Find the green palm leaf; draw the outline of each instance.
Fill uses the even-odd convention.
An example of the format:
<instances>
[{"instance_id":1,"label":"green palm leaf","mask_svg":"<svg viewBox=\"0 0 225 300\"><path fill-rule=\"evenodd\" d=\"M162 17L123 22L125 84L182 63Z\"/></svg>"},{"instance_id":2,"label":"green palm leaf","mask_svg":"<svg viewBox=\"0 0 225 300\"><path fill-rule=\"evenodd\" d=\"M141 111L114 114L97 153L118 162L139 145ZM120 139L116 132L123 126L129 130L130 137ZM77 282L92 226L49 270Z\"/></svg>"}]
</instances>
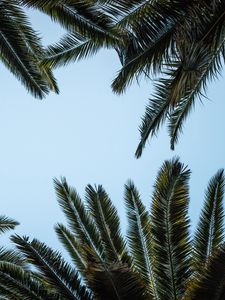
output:
<instances>
[{"instance_id":1,"label":"green palm leaf","mask_svg":"<svg viewBox=\"0 0 225 300\"><path fill-rule=\"evenodd\" d=\"M122 237L120 230L120 224L118 215L116 209L113 205L109 197L101 185L94 189L91 185L88 185L86 189L86 198L89 210L97 226L99 232L101 236L101 241L104 246L105 260L111 262L124 262L129 261L125 242Z\"/></svg>"},{"instance_id":2,"label":"green palm leaf","mask_svg":"<svg viewBox=\"0 0 225 300\"><path fill-rule=\"evenodd\" d=\"M155 185L155 191L153 197L151 212L152 232L154 255L154 266L160 299L180 299L184 292L187 281L190 275L190 260L191 248L189 234L189 220L187 215L189 199L188 192L188 183L190 172L180 163L178 159L173 159L175 160L165 162L159 172Z\"/></svg>"},{"instance_id":3,"label":"green palm leaf","mask_svg":"<svg viewBox=\"0 0 225 300\"><path fill-rule=\"evenodd\" d=\"M5 216L0 216L0 233L4 233L6 231L13 229L18 225L20 224L16 221L15 221L12 219Z\"/></svg>"},{"instance_id":4,"label":"green palm leaf","mask_svg":"<svg viewBox=\"0 0 225 300\"><path fill-rule=\"evenodd\" d=\"M58 224L55 228L55 230L59 239L62 243L69 254L78 271L79 271L83 278L85 278L85 271L87 267L87 264L85 252L80 243L76 238L74 234L72 234L70 230L63 225L62 224Z\"/></svg>"},{"instance_id":5,"label":"green palm leaf","mask_svg":"<svg viewBox=\"0 0 225 300\"><path fill-rule=\"evenodd\" d=\"M22 268L14 264L6 262L0 262L0 293L8 298L7 299L31 300L35 299L36 300L41 300L60 299L56 294L50 293L46 286L45 286L33 276L31 272L26 271Z\"/></svg>"},{"instance_id":6,"label":"green palm leaf","mask_svg":"<svg viewBox=\"0 0 225 300\"><path fill-rule=\"evenodd\" d=\"M149 215L141 201L140 196L136 188L132 182L128 182L125 186L125 202L126 208L129 227L128 228L127 237L128 243L135 268L140 274L146 283L147 290L150 294L154 295L154 299L158 299L157 295L158 293L156 289L154 276L153 275L153 269L151 257L151 249L150 222Z\"/></svg>"},{"instance_id":7,"label":"green palm leaf","mask_svg":"<svg viewBox=\"0 0 225 300\"><path fill-rule=\"evenodd\" d=\"M35 55L33 49L37 47L41 49L40 39L32 29L23 11L16 1L10 0L12 1L1 1L0 8L1 12L0 25L1 28L0 33L0 58L6 66L26 87L34 96L42 98L49 92L50 82L56 86L53 76L49 73L48 83L40 69L38 63L37 56L40 51Z\"/></svg>"},{"instance_id":8,"label":"green palm leaf","mask_svg":"<svg viewBox=\"0 0 225 300\"><path fill-rule=\"evenodd\" d=\"M211 179L208 186L207 190L206 190L204 206L201 213L199 222L194 238L194 253L193 257L194 261L193 266L197 273L202 265L206 264L208 257L213 254L216 249L220 246L223 241L224 235L224 211L223 204L224 188L224 184L225 180L223 170L219 170Z\"/></svg>"},{"instance_id":9,"label":"green palm leaf","mask_svg":"<svg viewBox=\"0 0 225 300\"><path fill-rule=\"evenodd\" d=\"M54 180L55 188L58 199L59 204L67 218L70 230L71 230L82 246L83 243L90 248L96 253L97 257L101 257L103 252L103 248L101 242L99 233L92 219L79 196L75 190L67 184L66 179L62 178L61 182L56 179Z\"/></svg>"},{"instance_id":10,"label":"green palm leaf","mask_svg":"<svg viewBox=\"0 0 225 300\"><path fill-rule=\"evenodd\" d=\"M48 247L44 244L35 239L30 242L27 237L22 238L18 236L13 236L12 240L16 245L19 250L23 253L30 263L31 263L35 266L44 277L44 279L47 283L51 285L54 290L67 299L74 300L82 299L83 300L90 300L91 297L85 287L81 283L81 281L77 272L69 266L69 264L65 262L59 252L54 251Z\"/></svg>"},{"instance_id":11,"label":"green palm leaf","mask_svg":"<svg viewBox=\"0 0 225 300\"><path fill-rule=\"evenodd\" d=\"M68 64L69 62L86 58L95 54L99 51L103 44L96 45L92 40L85 38L78 34L74 33L69 33L64 36L59 42L54 45L49 46L45 53L45 56L42 61L43 66L55 67Z\"/></svg>"}]
</instances>

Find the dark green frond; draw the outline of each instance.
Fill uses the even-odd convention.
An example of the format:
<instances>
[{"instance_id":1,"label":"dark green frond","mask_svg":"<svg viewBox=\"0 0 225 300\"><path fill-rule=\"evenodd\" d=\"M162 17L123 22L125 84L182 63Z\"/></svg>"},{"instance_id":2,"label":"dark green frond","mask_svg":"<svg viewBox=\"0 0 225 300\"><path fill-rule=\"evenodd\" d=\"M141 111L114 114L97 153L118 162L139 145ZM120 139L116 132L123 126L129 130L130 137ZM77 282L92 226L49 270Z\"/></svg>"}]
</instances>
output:
<instances>
[{"instance_id":1,"label":"dark green frond","mask_svg":"<svg viewBox=\"0 0 225 300\"><path fill-rule=\"evenodd\" d=\"M190 257L191 249L189 233L188 204L189 204L188 183L190 172L180 163L178 159L174 159L171 161L166 161L160 170L155 185L155 189L153 197L151 212L151 223L154 254L154 268L156 275L157 286L160 299L180 299L184 292L187 281L190 275Z\"/></svg>"},{"instance_id":2,"label":"dark green frond","mask_svg":"<svg viewBox=\"0 0 225 300\"><path fill-rule=\"evenodd\" d=\"M15 221L12 219L5 216L0 216L0 233L4 233L6 231L13 229L18 225L20 224L16 221Z\"/></svg>"},{"instance_id":3,"label":"dark green frond","mask_svg":"<svg viewBox=\"0 0 225 300\"><path fill-rule=\"evenodd\" d=\"M72 61L77 61L75 60L83 59L96 54L102 45L97 45L90 39L85 38L78 34L73 33L69 33L62 38L59 42L54 45L49 46L46 51L45 56L42 62L43 66L57 67L58 66L65 65Z\"/></svg>"},{"instance_id":4,"label":"dark green frond","mask_svg":"<svg viewBox=\"0 0 225 300\"><path fill-rule=\"evenodd\" d=\"M142 154L143 150L149 137L156 135L160 127L165 120L167 116L170 109L170 104L168 98L169 88L170 84L169 80L161 79L156 86L156 93L154 94L154 98L151 99L148 106L147 105L145 114L142 119L142 123L139 128L141 139L136 150L135 155L138 159Z\"/></svg>"},{"instance_id":5,"label":"dark green frond","mask_svg":"<svg viewBox=\"0 0 225 300\"><path fill-rule=\"evenodd\" d=\"M51 17L55 21L56 21L69 31L72 32L78 33L84 37L92 39L96 43L101 43L104 41L105 45L109 46L114 45L120 43L119 38L110 31L111 26L111 22L110 18L89 1L84 0L72 1L44 1L20 0L21 3L29 7L33 7L43 12Z\"/></svg>"},{"instance_id":6,"label":"dark green frond","mask_svg":"<svg viewBox=\"0 0 225 300\"><path fill-rule=\"evenodd\" d=\"M87 266L87 264L85 252L82 246L78 240L76 238L74 234L72 234L70 230L63 225L61 224L57 224L55 228L55 230L60 241L61 241L65 248L68 252L71 258L77 269L83 277Z\"/></svg>"},{"instance_id":7,"label":"dark green frond","mask_svg":"<svg viewBox=\"0 0 225 300\"><path fill-rule=\"evenodd\" d=\"M130 251L133 258L134 267L138 271L145 282L147 290L157 299L157 293L153 271L151 254L152 254L150 230L150 220L149 215L141 201L140 196L136 188L132 182L128 182L125 186L125 202L129 228L128 226L127 238Z\"/></svg>"},{"instance_id":8,"label":"dark green frond","mask_svg":"<svg viewBox=\"0 0 225 300\"><path fill-rule=\"evenodd\" d=\"M178 103L172 112L169 118L169 134L171 138L171 147L173 150L175 145L178 140L179 135L182 131L183 125L184 122L191 110L194 106L196 99L201 98L204 91L207 85L207 82L218 76L222 68L222 54L224 51L224 40L216 50L216 51L212 53L206 51L211 51L206 49L200 44L195 50L191 49L191 54L186 54L184 63L183 61L181 67L182 69L180 77L177 81L176 84L177 89L181 89L179 93L176 92L177 98L176 102ZM176 78L174 78L175 83Z\"/></svg>"},{"instance_id":9,"label":"dark green frond","mask_svg":"<svg viewBox=\"0 0 225 300\"><path fill-rule=\"evenodd\" d=\"M27 237L22 238L18 236L13 236L12 240L16 245L19 250L24 254L28 261L34 265L38 270L44 278L45 281L51 286L53 290L57 291L61 296L71 300L76 300L80 299L85 300L90 300L91 297L86 289L82 284L77 272L69 266L69 264L65 262L60 253L55 251L48 247L44 244L35 239L30 242Z\"/></svg>"},{"instance_id":10,"label":"dark green frond","mask_svg":"<svg viewBox=\"0 0 225 300\"><path fill-rule=\"evenodd\" d=\"M35 54L33 50L37 48L40 50L41 48L40 40L36 33L32 29L26 16L21 8L16 1L7 1L3 0L0 4L1 17L0 20L0 55L2 61L5 65L26 87L35 97L43 98L49 91L49 86L47 81L42 75L42 73L39 68L37 57L40 53L40 51Z\"/></svg>"},{"instance_id":11,"label":"dark green frond","mask_svg":"<svg viewBox=\"0 0 225 300\"><path fill-rule=\"evenodd\" d=\"M52 299L59 300L59 297L55 294L51 293L42 283L33 276L31 272L27 271L16 265L8 262L0 262L0 293L5 296L9 299L28 300L50 300Z\"/></svg>"},{"instance_id":12,"label":"dark green frond","mask_svg":"<svg viewBox=\"0 0 225 300\"><path fill-rule=\"evenodd\" d=\"M99 186L94 189L91 185L88 185L86 189L86 198L89 209L101 236L101 243L103 243L105 256L106 261L113 263L114 262L128 262L129 258L128 257L126 246L121 234L120 229L120 223L118 215L116 209L113 205L108 195L105 191L102 186Z\"/></svg>"},{"instance_id":13,"label":"dark green frond","mask_svg":"<svg viewBox=\"0 0 225 300\"><path fill-rule=\"evenodd\" d=\"M0 248L0 263L2 262L6 262L10 263L15 264L18 266L24 267L23 268L23 269L27 269L27 263L25 259L21 253L15 250L5 249L7 248L1 247Z\"/></svg>"},{"instance_id":14,"label":"dark green frond","mask_svg":"<svg viewBox=\"0 0 225 300\"><path fill-rule=\"evenodd\" d=\"M224 187L225 179L223 170L219 170L211 179L205 194L205 199L204 206L201 213L200 218L194 238L193 268L198 272L201 270L201 266L205 265L209 256L213 254L216 249L220 246L223 241L224 235L224 209L223 205Z\"/></svg>"},{"instance_id":15,"label":"dark green frond","mask_svg":"<svg viewBox=\"0 0 225 300\"><path fill-rule=\"evenodd\" d=\"M85 207L75 189L69 186L68 185L65 178L62 178L61 182L56 179L54 180L55 188L58 199L59 204L68 220L69 227L72 232L79 241L81 245L83 244L88 245L89 248L93 249L97 256L101 257L103 252L103 248L101 243L100 236L95 225L91 216Z\"/></svg>"}]
</instances>

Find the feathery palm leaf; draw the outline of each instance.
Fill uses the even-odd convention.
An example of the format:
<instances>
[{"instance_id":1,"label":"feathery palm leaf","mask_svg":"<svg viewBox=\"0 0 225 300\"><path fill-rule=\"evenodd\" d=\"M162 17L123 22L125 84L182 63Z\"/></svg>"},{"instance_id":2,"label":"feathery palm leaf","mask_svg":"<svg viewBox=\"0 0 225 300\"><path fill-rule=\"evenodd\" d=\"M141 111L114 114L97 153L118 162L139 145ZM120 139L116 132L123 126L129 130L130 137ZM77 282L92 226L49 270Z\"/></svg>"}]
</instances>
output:
<instances>
[{"instance_id":1,"label":"feathery palm leaf","mask_svg":"<svg viewBox=\"0 0 225 300\"><path fill-rule=\"evenodd\" d=\"M204 206L200 218L196 233L194 239L194 264L193 266L197 272L202 264L203 265L207 262L207 258L214 253L214 252L219 246L223 242L224 236L224 210L223 206L224 186L224 175L223 170L219 170L215 175L210 181L206 193Z\"/></svg>"},{"instance_id":2,"label":"feathery palm leaf","mask_svg":"<svg viewBox=\"0 0 225 300\"><path fill-rule=\"evenodd\" d=\"M187 279L189 278L190 272L190 259L191 247L189 235L189 220L187 215L189 202L188 189L188 183L190 172L175 158L172 162L166 161L159 172L156 182L151 211L152 234L153 244L155 255L154 265L158 284L158 290L163 300L166 296L170 299L179 299L184 292Z\"/></svg>"},{"instance_id":3,"label":"feathery palm leaf","mask_svg":"<svg viewBox=\"0 0 225 300\"><path fill-rule=\"evenodd\" d=\"M99 232L101 236L101 241L104 246L104 250L106 261L112 262L126 262L128 259L127 255L127 251L125 243L121 235L119 218L116 209L113 205L109 197L105 191L102 186L98 186L95 190L91 185L88 185L86 189L86 198L89 210L97 226Z\"/></svg>"},{"instance_id":4,"label":"feathery palm leaf","mask_svg":"<svg viewBox=\"0 0 225 300\"><path fill-rule=\"evenodd\" d=\"M16 221L12 219L5 216L0 216L0 233L4 233L6 231L13 229L18 225L20 224Z\"/></svg>"},{"instance_id":5,"label":"feathery palm leaf","mask_svg":"<svg viewBox=\"0 0 225 300\"><path fill-rule=\"evenodd\" d=\"M70 267L63 259L61 255L57 252L48 247L44 244L35 239L30 242L27 237L22 238L18 236L13 236L12 239L16 244L18 248L24 253L29 262L31 262L40 272L44 277L45 280L61 295L67 299L74 300L80 299L87 300L91 300L89 293L83 285L82 285L77 272Z\"/></svg>"},{"instance_id":6,"label":"feathery palm leaf","mask_svg":"<svg viewBox=\"0 0 225 300\"><path fill-rule=\"evenodd\" d=\"M125 202L127 214L129 225L127 235L128 244L133 258L134 262L135 269L140 272L141 275L147 284L147 288L152 295L157 299L157 293L155 285L155 280L153 274L153 268L151 258L151 245L150 228L150 224L149 215L142 203L138 192L136 188L132 182L128 182L125 186Z\"/></svg>"},{"instance_id":7,"label":"feathery palm leaf","mask_svg":"<svg viewBox=\"0 0 225 300\"><path fill-rule=\"evenodd\" d=\"M51 89L58 93L58 89L54 78L50 70L39 66L41 60L41 56L43 56L43 50L38 36L32 28L23 10L18 3L14 0L7 1L3 0L0 4L1 17L0 20L0 59L5 65L25 86L35 97L43 98Z\"/></svg>"}]
</instances>

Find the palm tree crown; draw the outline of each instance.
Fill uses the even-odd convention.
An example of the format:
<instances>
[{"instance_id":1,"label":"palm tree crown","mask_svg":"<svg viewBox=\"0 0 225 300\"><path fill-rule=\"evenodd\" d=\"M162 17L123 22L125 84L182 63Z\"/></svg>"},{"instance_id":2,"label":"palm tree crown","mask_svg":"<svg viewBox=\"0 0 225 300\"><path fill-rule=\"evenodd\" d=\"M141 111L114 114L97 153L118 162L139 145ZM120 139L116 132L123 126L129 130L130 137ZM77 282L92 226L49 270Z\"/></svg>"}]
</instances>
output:
<instances>
[{"instance_id":1,"label":"palm tree crown","mask_svg":"<svg viewBox=\"0 0 225 300\"><path fill-rule=\"evenodd\" d=\"M60 41L47 49L43 65L56 67L94 54L103 47L116 49L123 66L112 84L113 92L120 93L124 92L127 86L136 78L143 75L147 78L162 78L156 81L156 90L146 109L140 128L141 139L136 152L136 156L140 157L145 146L147 139L157 134L161 124L167 120L169 133L171 140L171 148L173 149L182 130L184 121L193 107L197 99L202 97L209 80L216 78L222 69L224 58L225 21L225 2L220 0L137 0L84 0L80 1L68 0L47 1L21 0L22 5L34 7L44 12L67 29L69 33Z\"/></svg>"},{"instance_id":2,"label":"palm tree crown","mask_svg":"<svg viewBox=\"0 0 225 300\"><path fill-rule=\"evenodd\" d=\"M2 295L8 299L36 299L40 300L51 299L67 299L74 300L107 299L112 300L137 299L162 300L166 299L199 300L224 300L225 290L225 274L224 215L223 200L225 180L223 170L219 170L211 179L206 190L204 204L194 236L190 236L190 223L188 215L190 170L180 163L177 158L164 163L159 172L154 187L150 212L146 209L141 200L139 192L131 181L126 184L124 197L128 223L126 239L121 233L118 214L108 195L102 186L93 187L89 184L86 189L86 200L84 204L74 188L70 187L64 178L60 181L55 179L55 188L59 203L68 221L67 226L58 223L55 228L58 237L70 255L72 265L67 263L59 252L52 249L36 239L30 241L28 237L13 236L12 239L30 264L34 267L32 271L27 271L18 266L11 267L4 263L0 264L0 270L5 277L0 276L0 284Z\"/></svg>"}]
</instances>

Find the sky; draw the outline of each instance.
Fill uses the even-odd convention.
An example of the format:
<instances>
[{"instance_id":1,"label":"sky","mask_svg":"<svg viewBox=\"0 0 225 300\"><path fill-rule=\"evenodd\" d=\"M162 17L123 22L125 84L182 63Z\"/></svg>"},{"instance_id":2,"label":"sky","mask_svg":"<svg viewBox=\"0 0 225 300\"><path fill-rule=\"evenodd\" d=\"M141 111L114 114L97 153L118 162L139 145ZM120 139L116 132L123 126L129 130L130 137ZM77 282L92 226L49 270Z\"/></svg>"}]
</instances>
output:
<instances>
[{"instance_id":1,"label":"sky","mask_svg":"<svg viewBox=\"0 0 225 300\"><path fill-rule=\"evenodd\" d=\"M184 131L175 150L171 152L165 125L157 137L148 143L141 158L137 160L133 155L139 140L138 126L153 89L152 82L141 81L139 85L134 83L123 96L118 96L112 93L110 85L121 66L115 51L103 50L94 57L54 71L60 88L60 95L51 94L41 101L33 98L9 71L1 64L0 137L1 142L0 159L0 197L1 209L0 213L15 219L21 223L13 233L37 238L56 249L62 249L54 233L54 224L65 221L56 199L53 186L53 178L66 177L69 184L75 187L83 198L86 184L102 184L118 209L124 233L126 229L126 222L123 199L124 185L131 178L137 187L147 208L149 209L154 182L158 171L165 159L170 159L174 156L179 156L182 162L192 170L190 185L191 202L189 210L193 228L198 219L207 183L219 168L225 168L224 141L225 124L224 73L216 82L209 84L207 99L202 103L197 103L194 111L185 123ZM56 42L63 33L62 29L40 13L28 11L33 27L41 33L45 45ZM1 240L7 244L9 235L5 235Z\"/></svg>"}]
</instances>

